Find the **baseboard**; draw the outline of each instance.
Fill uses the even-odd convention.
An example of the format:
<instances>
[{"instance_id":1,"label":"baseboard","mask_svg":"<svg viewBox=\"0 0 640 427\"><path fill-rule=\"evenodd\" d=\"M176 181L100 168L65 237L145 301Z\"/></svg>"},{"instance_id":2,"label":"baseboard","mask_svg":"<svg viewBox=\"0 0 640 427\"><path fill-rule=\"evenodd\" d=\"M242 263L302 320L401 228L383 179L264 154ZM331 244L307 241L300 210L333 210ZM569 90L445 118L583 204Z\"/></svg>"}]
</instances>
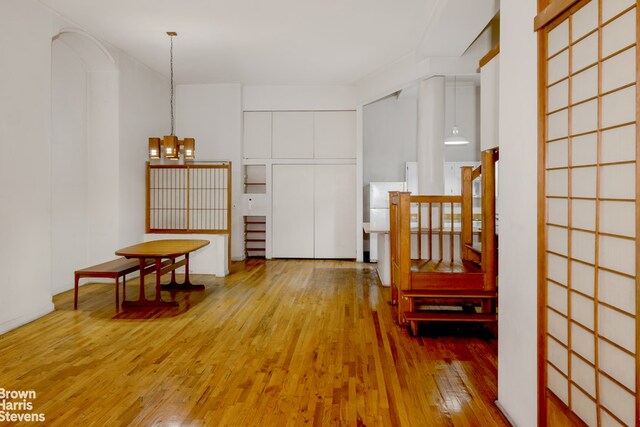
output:
<instances>
[{"instance_id":1,"label":"baseboard","mask_svg":"<svg viewBox=\"0 0 640 427\"><path fill-rule=\"evenodd\" d=\"M55 307L51 301L50 303L32 312L4 322L0 323L0 335L10 331L33 321L41 317L54 311Z\"/></svg>"},{"instance_id":2,"label":"baseboard","mask_svg":"<svg viewBox=\"0 0 640 427\"><path fill-rule=\"evenodd\" d=\"M498 400L497 400L494 402L496 406L505 417L512 426L517 427L517 425L510 416L509 414L504 408Z\"/></svg>"}]
</instances>

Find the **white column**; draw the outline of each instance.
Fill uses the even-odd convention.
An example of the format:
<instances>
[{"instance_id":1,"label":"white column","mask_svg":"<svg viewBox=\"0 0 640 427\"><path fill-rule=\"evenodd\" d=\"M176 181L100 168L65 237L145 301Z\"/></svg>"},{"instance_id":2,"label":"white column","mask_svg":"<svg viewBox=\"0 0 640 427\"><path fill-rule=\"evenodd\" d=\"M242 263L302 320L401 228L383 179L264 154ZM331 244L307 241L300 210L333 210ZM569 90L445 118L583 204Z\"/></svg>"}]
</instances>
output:
<instances>
[{"instance_id":1,"label":"white column","mask_svg":"<svg viewBox=\"0 0 640 427\"><path fill-rule=\"evenodd\" d=\"M419 82L418 95L417 146L418 194L438 195L444 194L444 137L445 81L444 76L435 76Z\"/></svg>"}]
</instances>

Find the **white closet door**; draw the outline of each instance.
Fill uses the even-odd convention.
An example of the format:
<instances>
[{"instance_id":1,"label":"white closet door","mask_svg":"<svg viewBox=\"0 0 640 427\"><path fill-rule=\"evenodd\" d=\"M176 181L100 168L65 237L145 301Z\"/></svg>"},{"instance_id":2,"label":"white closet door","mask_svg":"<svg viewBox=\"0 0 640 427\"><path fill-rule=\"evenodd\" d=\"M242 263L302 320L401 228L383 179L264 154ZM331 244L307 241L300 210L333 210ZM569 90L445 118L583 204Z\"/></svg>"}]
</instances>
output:
<instances>
[{"instance_id":1,"label":"white closet door","mask_svg":"<svg viewBox=\"0 0 640 427\"><path fill-rule=\"evenodd\" d=\"M335 159L342 158L356 158L356 115L355 111L325 111L323 112L315 112L314 137L314 150L315 158Z\"/></svg>"},{"instance_id":2,"label":"white closet door","mask_svg":"<svg viewBox=\"0 0 640 427\"><path fill-rule=\"evenodd\" d=\"M272 253L274 258L314 258L314 169L313 165L273 165L272 174Z\"/></svg>"},{"instance_id":3,"label":"white closet door","mask_svg":"<svg viewBox=\"0 0 640 427\"><path fill-rule=\"evenodd\" d=\"M245 112L243 122L244 136L243 157L247 158L262 159L271 157L272 118L272 112Z\"/></svg>"},{"instance_id":4,"label":"white closet door","mask_svg":"<svg viewBox=\"0 0 640 427\"><path fill-rule=\"evenodd\" d=\"M272 158L283 158L310 159L314 157L313 147L314 133L314 117L313 112L273 112L273 125Z\"/></svg>"},{"instance_id":5,"label":"white closet door","mask_svg":"<svg viewBox=\"0 0 640 427\"><path fill-rule=\"evenodd\" d=\"M346 258L350 259L356 257L356 197L355 184L356 178L355 165L315 165L315 258Z\"/></svg>"}]
</instances>

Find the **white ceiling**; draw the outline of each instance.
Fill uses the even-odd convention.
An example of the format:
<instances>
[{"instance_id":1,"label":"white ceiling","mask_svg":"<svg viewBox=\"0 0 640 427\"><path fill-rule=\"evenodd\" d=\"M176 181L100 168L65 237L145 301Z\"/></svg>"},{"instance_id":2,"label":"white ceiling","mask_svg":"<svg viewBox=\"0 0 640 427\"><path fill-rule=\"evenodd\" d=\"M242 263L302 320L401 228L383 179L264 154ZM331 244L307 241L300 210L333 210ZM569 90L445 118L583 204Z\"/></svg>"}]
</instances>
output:
<instances>
[{"instance_id":1,"label":"white ceiling","mask_svg":"<svg viewBox=\"0 0 640 427\"><path fill-rule=\"evenodd\" d=\"M440 0L156 0L39 0L44 4L95 36L121 49L164 75L169 75L169 38L165 31L175 31L179 34L174 40L174 70L176 83L312 84L351 84L371 72L417 50L436 3Z\"/></svg>"},{"instance_id":2,"label":"white ceiling","mask_svg":"<svg viewBox=\"0 0 640 427\"><path fill-rule=\"evenodd\" d=\"M447 0L437 2L434 7L422 41L418 49L418 54L421 58L440 56L460 56L464 53L471 43L482 31L487 24L496 14L499 10L499 0Z\"/></svg>"}]
</instances>

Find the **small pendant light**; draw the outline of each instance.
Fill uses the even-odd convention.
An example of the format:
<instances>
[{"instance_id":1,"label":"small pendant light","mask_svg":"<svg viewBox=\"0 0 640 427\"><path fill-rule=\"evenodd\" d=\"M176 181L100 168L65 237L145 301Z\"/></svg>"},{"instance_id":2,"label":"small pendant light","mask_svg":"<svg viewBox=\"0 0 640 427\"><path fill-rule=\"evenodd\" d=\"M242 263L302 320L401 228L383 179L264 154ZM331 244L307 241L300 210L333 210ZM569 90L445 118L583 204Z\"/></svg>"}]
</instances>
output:
<instances>
[{"instance_id":1,"label":"small pendant light","mask_svg":"<svg viewBox=\"0 0 640 427\"><path fill-rule=\"evenodd\" d=\"M457 93L457 79L454 74L454 98L453 96L454 122L453 127L450 135L444 141L445 145L462 145L470 143L464 136L460 135L457 125L456 103Z\"/></svg>"}]
</instances>

